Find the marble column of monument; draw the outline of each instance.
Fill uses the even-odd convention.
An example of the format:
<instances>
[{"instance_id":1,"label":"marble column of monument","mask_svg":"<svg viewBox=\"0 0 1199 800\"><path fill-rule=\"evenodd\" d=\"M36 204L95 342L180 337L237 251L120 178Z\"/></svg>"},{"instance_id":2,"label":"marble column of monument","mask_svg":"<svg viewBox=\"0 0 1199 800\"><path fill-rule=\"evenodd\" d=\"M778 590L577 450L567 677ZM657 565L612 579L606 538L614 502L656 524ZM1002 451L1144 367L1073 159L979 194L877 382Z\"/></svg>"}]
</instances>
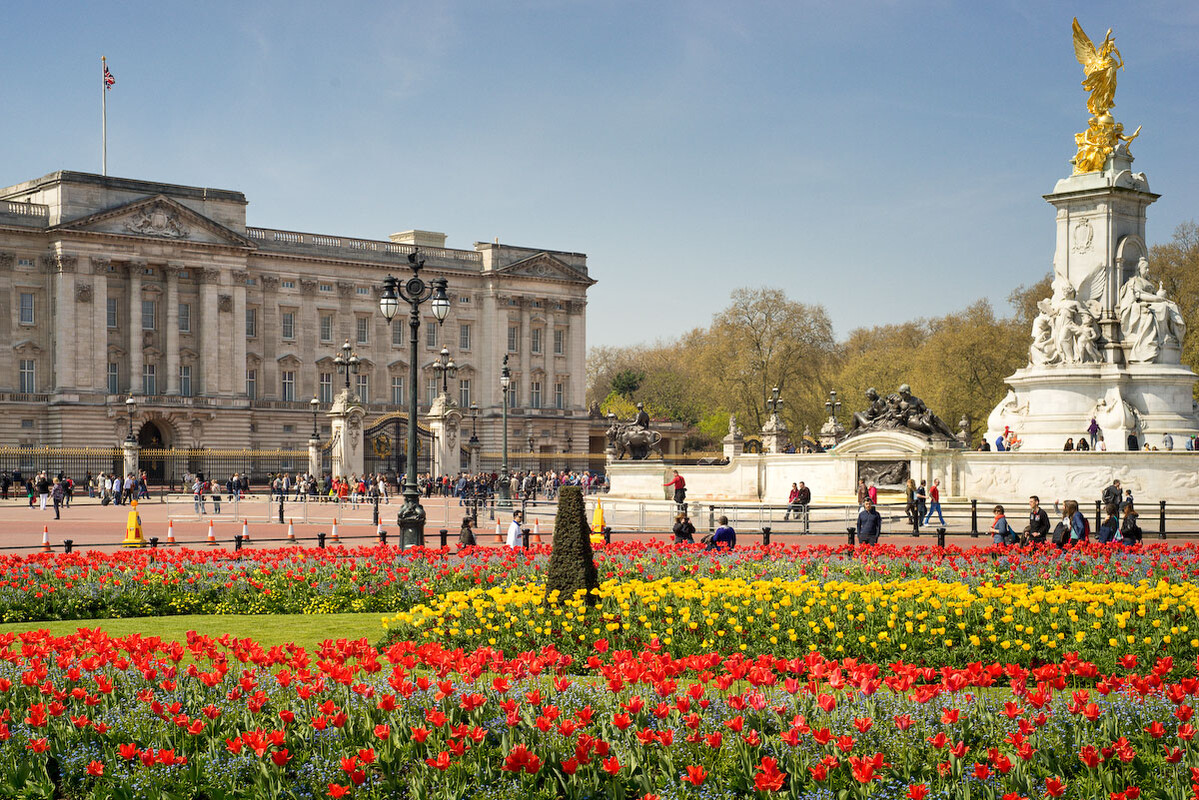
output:
<instances>
[{"instance_id":1,"label":"marble column of monument","mask_svg":"<svg viewBox=\"0 0 1199 800\"><path fill-rule=\"evenodd\" d=\"M365 411L359 399L352 389L344 389L335 397L331 408L327 415L331 422L331 445L332 475L339 477L350 477L364 474L364 441L363 420Z\"/></svg>"}]
</instances>

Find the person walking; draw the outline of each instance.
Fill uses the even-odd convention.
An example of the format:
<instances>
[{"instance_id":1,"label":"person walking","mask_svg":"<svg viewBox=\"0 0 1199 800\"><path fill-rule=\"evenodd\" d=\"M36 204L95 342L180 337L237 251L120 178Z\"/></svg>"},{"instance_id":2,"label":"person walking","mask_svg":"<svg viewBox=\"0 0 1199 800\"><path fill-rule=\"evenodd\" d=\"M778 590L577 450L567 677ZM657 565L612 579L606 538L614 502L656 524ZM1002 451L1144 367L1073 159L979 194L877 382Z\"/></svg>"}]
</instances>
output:
<instances>
[{"instance_id":1,"label":"person walking","mask_svg":"<svg viewBox=\"0 0 1199 800\"><path fill-rule=\"evenodd\" d=\"M1104 488L1101 494L1101 503L1105 506L1109 504L1119 506L1122 500L1122 492L1120 480L1114 479L1112 484Z\"/></svg>"},{"instance_id":2,"label":"person walking","mask_svg":"<svg viewBox=\"0 0 1199 800\"><path fill-rule=\"evenodd\" d=\"M881 514L876 510L874 500L868 497L864 503L858 517L857 534L859 544L872 545L877 544L881 530Z\"/></svg>"},{"instance_id":3,"label":"person walking","mask_svg":"<svg viewBox=\"0 0 1199 800\"><path fill-rule=\"evenodd\" d=\"M38 476L36 487L40 503L40 510L45 511L49 498L51 485L50 480L46 472L42 471Z\"/></svg>"},{"instance_id":4,"label":"person walking","mask_svg":"<svg viewBox=\"0 0 1199 800\"><path fill-rule=\"evenodd\" d=\"M65 499L65 484L59 479L55 477L51 491L51 495L53 503L53 508L56 520L60 519L60 511Z\"/></svg>"},{"instance_id":5,"label":"person walking","mask_svg":"<svg viewBox=\"0 0 1199 800\"><path fill-rule=\"evenodd\" d=\"M905 485L905 513L915 533L919 533L919 525L920 521L917 512L917 502L916 485L914 479L909 478Z\"/></svg>"},{"instance_id":6,"label":"person walking","mask_svg":"<svg viewBox=\"0 0 1199 800\"><path fill-rule=\"evenodd\" d=\"M192 486L194 507L195 513L199 516L206 514L205 499L204 500L205 482L197 478L194 482Z\"/></svg>"},{"instance_id":7,"label":"person walking","mask_svg":"<svg viewBox=\"0 0 1199 800\"><path fill-rule=\"evenodd\" d=\"M673 487L673 501L680 512L685 511L685 502L686 492L685 481L677 470L672 470L673 478L662 486L667 487Z\"/></svg>"},{"instance_id":8,"label":"person walking","mask_svg":"<svg viewBox=\"0 0 1199 800\"><path fill-rule=\"evenodd\" d=\"M1100 431L1100 427L1096 418L1092 415L1087 431L1090 442L1090 447L1093 451L1096 449Z\"/></svg>"},{"instance_id":9,"label":"person walking","mask_svg":"<svg viewBox=\"0 0 1199 800\"><path fill-rule=\"evenodd\" d=\"M940 479L934 479L928 491L929 499L929 506L924 519L923 523L926 527L929 523L933 514L936 513L941 527L946 527L946 523L941 509L939 487L940 483Z\"/></svg>"},{"instance_id":10,"label":"person walking","mask_svg":"<svg viewBox=\"0 0 1199 800\"><path fill-rule=\"evenodd\" d=\"M514 511L512 520L509 526L505 543L508 548L515 548L521 546L521 541L523 516L520 511Z\"/></svg>"},{"instance_id":11,"label":"person walking","mask_svg":"<svg viewBox=\"0 0 1199 800\"><path fill-rule=\"evenodd\" d=\"M214 513L218 515L221 513L221 488L216 479L208 483L209 491L210 491L213 503Z\"/></svg>"},{"instance_id":12,"label":"person walking","mask_svg":"<svg viewBox=\"0 0 1199 800\"><path fill-rule=\"evenodd\" d=\"M1138 523L1138 513L1130 501L1122 508L1123 517L1121 521L1119 534L1121 543L1127 546L1138 546L1142 543L1143 533Z\"/></svg>"},{"instance_id":13,"label":"person walking","mask_svg":"<svg viewBox=\"0 0 1199 800\"><path fill-rule=\"evenodd\" d=\"M1169 432L1163 433L1162 442L1162 449L1166 451L1172 451L1174 448L1174 441L1172 436Z\"/></svg>"},{"instance_id":14,"label":"person walking","mask_svg":"<svg viewBox=\"0 0 1199 800\"><path fill-rule=\"evenodd\" d=\"M926 480L922 479L916 489L917 513L917 518L922 521L925 517L927 513L927 499L928 493Z\"/></svg>"},{"instance_id":15,"label":"person walking","mask_svg":"<svg viewBox=\"0 0 1199 800\"><path fill-rule=\"evenodd\" d=\"M876 485L872 482L867 489L867 497L873 505L877 506L878 500L878 490Z\"/></svg>"},{"instance_id":16,"label":"person walking","mask_svg":"<svg viewBox=\"0 0 1199 800\"><path fill-rule=\"evenodd\" d=\"M864 504L864 503L868 496L868 490L866 484L865 479L859 478L857 488L857 502L860 511Z\"/></svg>"}]
</instances>

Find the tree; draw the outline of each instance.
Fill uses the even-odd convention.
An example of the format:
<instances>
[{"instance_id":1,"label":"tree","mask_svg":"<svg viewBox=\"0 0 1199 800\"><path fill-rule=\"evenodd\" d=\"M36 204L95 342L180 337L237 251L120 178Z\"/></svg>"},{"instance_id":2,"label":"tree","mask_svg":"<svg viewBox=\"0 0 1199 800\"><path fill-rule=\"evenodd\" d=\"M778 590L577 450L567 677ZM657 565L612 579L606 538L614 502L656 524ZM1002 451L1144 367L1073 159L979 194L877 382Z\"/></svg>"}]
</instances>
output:
<instances>
[{"instance_id":1,"label":"tree","mask_svg":"<svg viewBox=\"0 0 1199 800\"><path fill-rule=\"evenodd\" d=\"M585 507L581 487L565 486L559 490L559 499L552 542L552 551L546 575L546 602L556 604L572 598L580 591L585 592L584 600L589 607L595 605L598 599L596 594L599 584L586 516Z\"/></svg>"},{"instance_id":2,"label":"tree","mask_svg":"<svg viewBox=\"0 0 1199 800\"><path fill-rule=\"evenodd\" d=\"M645 373L630 369L624 369L614 375L611 381L612 390L618 394L626 398L632 398L640 387L645 378Z\"/></svg>"},{"instance_id":3,"label":"tree","mask_svg":"<svg viewBox=\"0 0 1199 800\"><path fill-rule=\"evenodd\" d=\"M1150 248L1150 277L1161 281L1167 297L1178 304L1188 331L1182 346L1182 362L1195 370L1199 365L1199 225L1192 221L1180 224L1175 230L1172 240L1166 244L1156 245ZM1194 396L1199 399L1199 385Z\"/></svg>"}]
</instances>

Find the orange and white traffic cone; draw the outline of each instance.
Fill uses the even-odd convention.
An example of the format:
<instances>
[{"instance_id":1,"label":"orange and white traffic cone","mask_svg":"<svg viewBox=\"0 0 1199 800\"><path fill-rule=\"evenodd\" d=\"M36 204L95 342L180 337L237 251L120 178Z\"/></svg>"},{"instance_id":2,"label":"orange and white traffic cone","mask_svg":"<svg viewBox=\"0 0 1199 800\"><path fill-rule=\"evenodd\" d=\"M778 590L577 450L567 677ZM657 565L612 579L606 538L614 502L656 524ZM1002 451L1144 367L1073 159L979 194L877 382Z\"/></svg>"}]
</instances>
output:
<instances>
[{"instance_id":1,"label":"orange and white traffic cone","mask_svg":"<svg viewBox=\"0 0 1199 800\"><path fill-rule=\"evenodd\" d=\"M497 517L496 523L495 534L495 543L501 545L505 544L505 539L503 534L501 530L501 524L499 519Z\"/></svg>"},{"instance_id":2,"label":"orange and white traffic cone","mask_svg":"<svg viewBox=\"0 0 1199 800\"><path fill-rule=\"evenodd\" d=\"M330 542L333 544L340 544L340 541L337 528L337 524L338 523L334 522L332 528L330 538Z\"/></svg>"},{"instance_id":3,"label":"orange and white traffic cone","mask_svg":"<svg viewBox=\"0 0 1199 800\"><path fill-rule=\"evenodd\" d=\"M250 542L250 537L248 529L248 519L243 519L243 526L241 535L243 544Z\"/></svg>"},{"instance_id":4,"label":"orange and white traffic cone","mask_svg":"<svg viewBox=\"0 0 1199 800\"><path fill-rule=\"evenodd\" d=\"M377 535L377 543L381 545L383 544L384 533L382 524L380 520L377 524L376 537Z\"/></svg>"},{"instance_id":5,"label":"orange and white traffic cone","mask_svg":"<svg viewBox=\"0 0 1199 800\"><path fill-rule=\"evenodd\" d=\"M48 525L45 525L43 529L43 537L42 541L41 552L46 553L53 552L49 542L48 533Z\"/></svg>"},{"instance_id":6,"label":"orange and white traffic cone","mask_svg":"<svg viewBox=\"0 0 1199 800\"><path fill-rule=\"evenodd\" d=\"M212 520L210 520L207 537L207 546L212 547L218 546L218 543L215 537L214 524Z\"/></svg>"},{"instance_id":7,"label":"orange and white traffic cone","mask_svg":"<svg viewBox=\"0 0 1199 800\"><path fill-rule=\"evenodd\" d=\"M541 544L542 541L539 530L539 519L535 517L533 528L531 535L531 544Z\"/></svg>"},{"instance_id":8,"label":"orange and white traffic cone","mask_svg":"<svg viewBox=\"0 0 1199 800\"><path fill-rule=\"evenodd\" d=\"M294 529L293 521L289 519L287 535L287 541L291 544L298 544L295 536Z\"/></svg>"},{"instance_id":9,"label":"orange and white traffic cone","mask_svg":"<svg viewBox=\"0 0 1199 800\"><path fill-rule=\"evenodd\" d=\"M168 520L168 528L166 540L166 546L171 547L176 546L176 542L173 531L173 520Z\"/></svg>"}]
</instances>

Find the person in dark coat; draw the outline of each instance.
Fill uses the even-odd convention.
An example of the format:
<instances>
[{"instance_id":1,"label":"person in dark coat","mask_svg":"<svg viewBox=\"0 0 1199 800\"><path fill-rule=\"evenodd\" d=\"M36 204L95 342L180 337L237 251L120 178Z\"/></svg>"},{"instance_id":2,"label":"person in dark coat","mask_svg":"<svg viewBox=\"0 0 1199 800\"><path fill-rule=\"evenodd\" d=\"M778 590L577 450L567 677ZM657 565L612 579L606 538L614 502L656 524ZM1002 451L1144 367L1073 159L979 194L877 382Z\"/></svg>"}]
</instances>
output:
<instances>
[{"instance_id":1,"label":"person in dark coat","mask_svg":"<svg viewBox=\"0 0 1199 800\"><path fill-rule=\"evenodd\" d=\"M463 518L461 525L458 544L459 548L476 545L476 538L472 527L473 523L472 518L468 516Z\"/></svg>"},{"instance_id":2,"label":"person in dark coat","mask_svg":"<svg viewBox=\"0 0 1199 800\"><path fill-rule=\"evenodd\" d=\"M694 534L696 531L695 527L690 520L685 514L677 514L675 522L673 526L674 544L689 543L694 543Z\"/></svg>"},{"instance_id":3,"label":"person in dark coat","mask_svg":"<svg viewBox=\"0 0 1199 800\"><path fill-rule=\"evenodd\" d=\"M881 516L875 508L873 501L868 498L863 504L863 507L858 516L857 534L859 543L872 545L877 544L881 530Z\"/></svg>"},{"instance_id":4,"label":"person in dark coat","mask_svg":"<svg viewBox=\"0 0 1199 800\"><path fill-rule=\"evenodd\" d=\"M728 523L727 516L722 516L718 518L719 526L714 533L713 537L708 543L707 550L731 550L735 548L736 542L736 532Z\"/></svg>"}]
</instances>

